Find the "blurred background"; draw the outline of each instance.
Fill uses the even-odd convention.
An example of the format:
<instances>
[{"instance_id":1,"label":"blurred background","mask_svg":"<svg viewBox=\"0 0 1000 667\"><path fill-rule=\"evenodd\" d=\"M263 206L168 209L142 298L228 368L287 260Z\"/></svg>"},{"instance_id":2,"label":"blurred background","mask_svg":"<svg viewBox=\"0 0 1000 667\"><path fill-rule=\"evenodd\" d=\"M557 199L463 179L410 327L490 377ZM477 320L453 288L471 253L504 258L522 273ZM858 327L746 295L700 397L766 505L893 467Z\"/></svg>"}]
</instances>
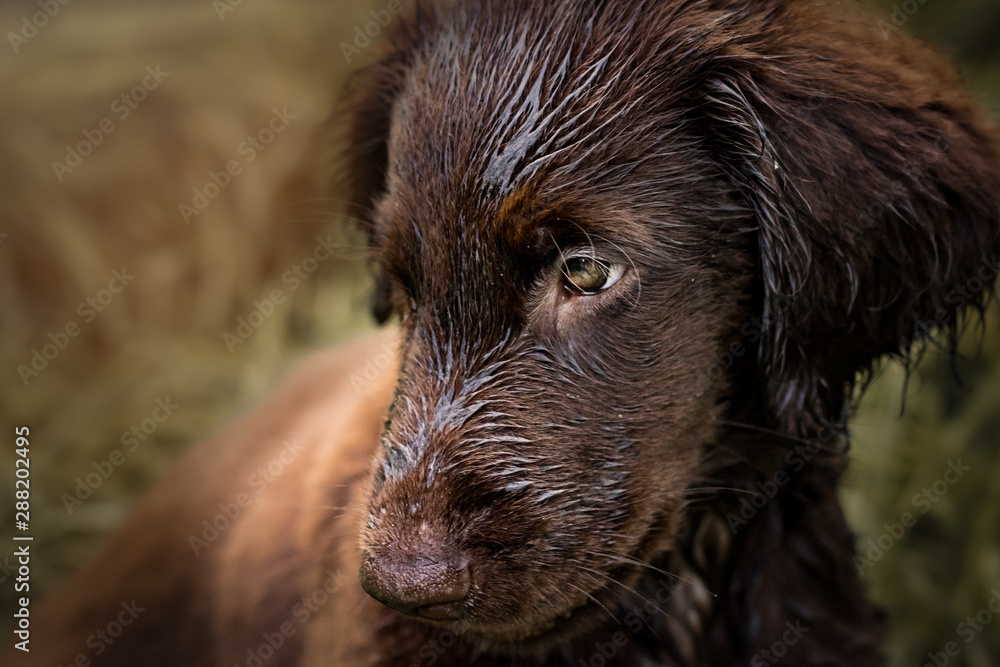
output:
<instances>
[{"instance_id":1,"label":"blurred background","mask_svg":"<svg viewBox=\"0 0 1000 667\"><path fill-rule=\"evenodd\" d=\"M6 635L14 598L10 537L13 532L13 425L31 426L35 597L81 565L186 446L258 399L287 362L308 349L331 344L373 327L365 308L369 279L359 238L351 231L336 195L325 190L330 143L320 129L348 72L371 59L370 50L342 51L384 0L178 0L141 3L111 0L41 3L57 11L32 25L39 3L0 1L0 235L0 426L0 521L0 627ZM931 348L909 378L898 363L885 363L853 419L853 464L843 496L863 559L855 563L893 622L889 650L893 665L921 665L952 640L963 649L949 664L985 667L1000 664L1000 618L970 635L959 624L983 610L1000 584L1000 319L995 308L988 315L986 337L966 336L956 378L945 356ZM1000 117L1000 0L871 0L888 22L923 37L953 56L981 102ZM318 244L338 248L327 260L311 261ZM917 523L901 533L892 528L908 512ZM265 302L276 289L286 300L270 309ZM953 485L952 464L969 468ZM161 422L157 403L175 406ZM255 310L257 327L240 329Z\"/></svg>"}]
</instances>

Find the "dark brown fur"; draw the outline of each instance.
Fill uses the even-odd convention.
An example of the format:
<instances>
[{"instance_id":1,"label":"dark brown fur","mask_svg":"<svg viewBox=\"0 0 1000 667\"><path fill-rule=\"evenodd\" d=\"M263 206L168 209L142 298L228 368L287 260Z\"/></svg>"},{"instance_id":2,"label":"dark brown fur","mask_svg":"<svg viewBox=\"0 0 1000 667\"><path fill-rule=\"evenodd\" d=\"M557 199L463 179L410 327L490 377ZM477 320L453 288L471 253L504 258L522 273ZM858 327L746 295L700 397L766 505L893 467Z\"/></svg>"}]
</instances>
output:
<instances>
[{"instance_id":1,"label":"dark brown fur","mask_svg":"<svg viewBox=\"0 0 1000 667\"><path fill-rule=\"evenodd\" d=\"M348 129L350 186L381 271L375 313L400 315L400 372L355 397L343 383L376 347L351 349L320 373L306 373L234 428L205 446L147 502L110 551L45 612L48 627L73 628L51 658L69 660L90 629L124 598L148 599L149 618L96 664L188 665L239 664L331 570L339 575L337 593L265 664L378 666L441 665L757 665L774 642L785 642L785 665L881 665L882 617L866 600L851 561L854 546L835 493L844 465L844 422L851 390L883 354L907 354L935 323L954 334L960 311L988 300L1000 245L1000 164L992 131L940 57L902 35L885 35L844 7L780 0L473 0L427 9L395 25L384 55L358 78ZM472 585L455 620L426 622L383 607L362 592L356 573L411 562L412 551L467 561ZM193 559L185 540L253 467L297 431L312 434L310 452L201 559ZM563 287L559 258L574 247L626 265L625 278L603 294L579 297ZM734 520L747 496L770 487L775 497L746 521Z\"/></svg>"}]
</instances>

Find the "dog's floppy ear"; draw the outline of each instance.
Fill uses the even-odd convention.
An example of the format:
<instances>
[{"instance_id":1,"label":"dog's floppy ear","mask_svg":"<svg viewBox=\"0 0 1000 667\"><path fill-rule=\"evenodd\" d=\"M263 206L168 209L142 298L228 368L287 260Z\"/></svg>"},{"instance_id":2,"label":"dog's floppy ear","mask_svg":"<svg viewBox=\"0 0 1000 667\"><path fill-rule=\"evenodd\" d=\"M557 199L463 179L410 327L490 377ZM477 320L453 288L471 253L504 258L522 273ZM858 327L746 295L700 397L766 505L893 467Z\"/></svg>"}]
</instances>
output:
<instances>
[{"instance_id":1,"label":"dog's floppy ear","mask_svg":"<svg viewBox=\"0 0 1000 667\"><path fill-rule=\"evenodd\" d=\"M403 85L405 76L418 47L418 36L429 28L429 18L418 6L412 24L400 16L387 31L380 48L372 45L373 53L363 55L373 59L353 75L346 86L345 100L332 122L335 131L345 133L336 143L343 147L339 162L341 167L336 190L346 193L350 210L371 245L377 239L372 209L385 190L388 155L388 143L394 103ZM384 272L379 268L371 303L372 312L380 324L388 320L392 313L390 286Z\"/></svg>"},{"instance_id":2,"label":"dog's floppy ear","mask_svg":"<svg viewBox=\"0 0 1000 667\"><path fill-rule=\"evenodd\" d=\"M873 19L829 15L812 3L731 1L726 20L739 22L728 35L708 79L708 127L717 153L757 218L764 330L761 354L769 399L786 426L795 430L809 429L808 421L840 416L847 387L877 358L888 353L907 353L913 341L939 325L953 331L961 310L968 305L981 309L992 292L1000 251L1000 160L992 127L963 92L954 71L936 54L908 37L879 28Z\"/></svg>"}]
</instances>

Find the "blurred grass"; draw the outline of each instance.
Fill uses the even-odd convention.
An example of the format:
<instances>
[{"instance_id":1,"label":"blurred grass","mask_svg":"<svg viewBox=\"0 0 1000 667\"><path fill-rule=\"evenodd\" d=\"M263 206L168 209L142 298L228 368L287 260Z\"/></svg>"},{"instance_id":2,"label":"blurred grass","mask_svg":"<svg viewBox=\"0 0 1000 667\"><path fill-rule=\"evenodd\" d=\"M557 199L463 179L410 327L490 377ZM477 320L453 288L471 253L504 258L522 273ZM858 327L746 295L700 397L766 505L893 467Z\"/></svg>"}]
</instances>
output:
<instances>
[{"instance_id":1,"label":"blurred grass","mask_svg":"<svg viewBox=\"0 0 1000 667\"><path fill-rule=\"evenodd\" d=\"M996 306L987 314L985 338L981 340L971 325L960 346L964 359L953 368L947 354L932 347L908 379L900 363L885 364L852 420L852 463L842 495L849 520L856 531L861 556L886 530L883 525L897 523L907 511L917 522L863 573L873 598L890 614L891 632L888 648L893 666L906 667L928 663L928 653L942 653L947 643L955 641L962 650L948 665L988 667L1000 664L1000 619L970 635L958 625L985 607L995 589L1000 590L1000 315ZM932 43L957 61L963 76L984 105L1000 119L1000 3L995 0L927 0L924 4L879 0L871 3L890 15L895 7L909 17L903 28ZM950 460L972 468L936 502L913 500L927 488L936 499L934 484L948 472Z\"/></svg>"},{"instance_id":2,"label":"blurred grass","mask_svg":"<svg viewBox=\"0 0 1000 667\"><path fill-rule=\"evenodd\" d=\"M316 134L346 73L370 54L348 65L339 49L378 1L246 0L220 21L209 0L142 3L101 0L67 5L15 55L5 42L0 53L0 240L0 364L6 371L0 387L0 426L31 425L33 459L32 533L37 537L33 581L40 591L61 579L92 554L99 541L190 443L256 399L285 364L306 349L342 339L370 326L363 307L368 283L358 239L349 232L340 205L324 191L324 144ZM932 350L915 370L906 393L906 413L899 419L905 376L899 364L885 364L853 421L853 464L843 498L862 545L906 512L920 514L918 523L864 573L874 596L891 613L893 665L915 665L956 638L957 623L983 606L1000 579L1000 317L993 310L981 356L959 367L968 389L955 381L944 355ZM993 110L1000 110L1000 4L993 0L927 0L904 26L958 57L970 84ZM275 106L298 116L199 216L186 225L177 208L234 158L241 140L265 127ZM141 82L147 64L172 73L61 183L50 165L110 113L112 100ZM122 434L151 416L157 398L169 398L181 407L70 515L59 498L121 446ZM275 288L289 298L231 355L222 336ZM72 319L83 329L26 387L16 369ZM280 277L313 251L318 235L344 246L295 292ZM974 468L924 515L914 506L912 496L940 478L957 457ZM952 665L1000 665L1000 620L968 644ZM97 294L123 266L136 279L88 324L77 311L78 303ZM32 1L0 4L1 32L18 28L22 16L37 9ZM0 553L0 628L5 628L14 593ZM8 543L13 517L8 503L2 501L0 542ZM13 497L13 475L1 474L0 499ZM0 442L0 469L11 470L10 448ZM975 340L968 338L962 349L974 357ZM892 2L873 2L891 11Z\"/></svg>"},{"instance_id":3,"label":"blurred grass","mask_svg":"<svg viewBox=\"0 0 1000 667\"><path fill-rule=\"evenodd\" d=\"M999 664L1000 652L1000 620L967 644L957 625L986 606L993 589L1000 589L1000 439L1000 334L1000 315L994 307L987 320L992 333L985 339L978 357L979 339L973 330L963 339L962 352L969 360L955 364L962 383L953 374L949 355L938 349L930 349L908 379L900 364L885 364L851 423L852 463L842 495L849 520L858 533L858 554L871 560L858 563L876 601L891 615L892 633L890 646L894 665L923 665L929 652L941 652L949 641L957 641L964 651L952 664L982 667ZM953 486L952 462L960 469L970 468ZM899 531L906 513L915 518L915 526ZM870 541L880 541L885 549L873 550ZM905 395L905 413L900 417Z\"/></svg>"},{"instance_id":4,"label":"blurred grass","mask_svg":"<svg viewBox=\"0 0 1000 667\"><path fill-rule=\"evenodd\" d=\"M190 0L144 4L107 1L68 4L15 55L6 40L0 50L0 217L0 365L6 370L0 388L0 423L12 434L14 422L32 427L32 531L37 542L32 574L36 594L65 576L93 553L100 540L189 444L260 396L285 363L306 349L343 338L366 326L364 252L325 186L324 146L315 130L325 119L348 68L338 46L364 18L366 6L323 1L245 2L220 20L211 2ZM70 515L60 498L122 446L121 435L152 416L156 399L168 398L181 407ZM276 288L289 299L231 355L222 337ZM188 225L178 208L235 158L244 170ZM51 162L66 162L66 144L77 144L107 116L117 127L60 183ZM26 387L17 370L72 320L82 330ZM297 116L250 164L239 152L240 143L267 126L276 107ZM296 290L280 278L314 251L319 236L342 247ZM121 121L113 101L141 82L149 65L171 73ZM134 280L88 323L77 304L98 296L122 267ZM38 8L29 2L0 6L0 27L17 29L24 14ZM14 588L2 569L7 548L0 552L0 608L9 609ZM13 498L13 474L0 474L0 498ZM13 528L13 504L4 502L2 540ZM0 468L13 470L10 447L0 447Z\"/></svg>"}]
</instances>

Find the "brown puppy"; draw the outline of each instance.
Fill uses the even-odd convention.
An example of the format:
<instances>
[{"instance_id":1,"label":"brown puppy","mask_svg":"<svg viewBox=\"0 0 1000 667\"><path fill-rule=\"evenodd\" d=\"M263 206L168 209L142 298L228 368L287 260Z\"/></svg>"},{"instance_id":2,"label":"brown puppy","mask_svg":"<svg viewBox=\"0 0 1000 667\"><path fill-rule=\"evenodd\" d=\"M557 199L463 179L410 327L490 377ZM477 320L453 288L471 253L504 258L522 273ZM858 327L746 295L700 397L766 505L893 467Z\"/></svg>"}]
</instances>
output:
<instances>
[{"instance_id":1,"label":"brown puppy","mask_svg":"<svg viewBox=\"0 0 1000 667\"><path fill-rule=\"evenodd\" d=\"M54 638L42 664L70 664L78 655L105 665L753 665L770 663L777 642L787 665L880 665L881 616L866 601L851 564L852 540L837 502L848 391L881 355L906 352L933 325L953 325L961 308L980 308L990 293L1000 247L1000 163L991 130L962 92L951 69L923 47L836 6L788 0L467 0L424 11L391 27L390 49L359 80L350 129L350 181L381 271L375 313L401 316L399 370L354 393L347 380L387 343L383 338L313 358L258 409L202 446L152 495L97 562L51 599L35 630ZM254 472L278 459L283 465L259 496L246 496ZM131 623L113 643L87 637L122 616ZM770 497L749 520L739 514L741 500L763 488Z\"/></svg>"}]
</instances>

